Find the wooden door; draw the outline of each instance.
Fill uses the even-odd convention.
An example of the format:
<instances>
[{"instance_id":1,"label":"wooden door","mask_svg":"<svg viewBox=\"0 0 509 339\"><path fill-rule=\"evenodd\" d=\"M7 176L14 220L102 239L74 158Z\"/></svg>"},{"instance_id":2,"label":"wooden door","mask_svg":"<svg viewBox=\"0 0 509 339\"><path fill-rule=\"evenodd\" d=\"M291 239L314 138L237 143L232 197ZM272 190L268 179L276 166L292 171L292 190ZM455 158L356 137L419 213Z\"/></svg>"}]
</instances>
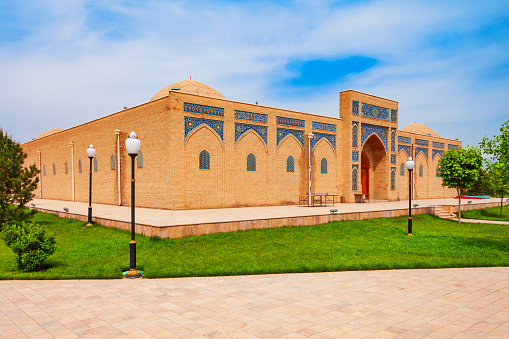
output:
<instances>
[{"instance_id":1,"label":"wooden door","mask_svg":"<svg viewBox=\"0 0 509 339\"><path fill-rule=\"evenodd\" d=\"M369 198L369 161L366 155L362 151L361 160L361 175L362 193L367 201Z\"/></svg>"}]
</instances>

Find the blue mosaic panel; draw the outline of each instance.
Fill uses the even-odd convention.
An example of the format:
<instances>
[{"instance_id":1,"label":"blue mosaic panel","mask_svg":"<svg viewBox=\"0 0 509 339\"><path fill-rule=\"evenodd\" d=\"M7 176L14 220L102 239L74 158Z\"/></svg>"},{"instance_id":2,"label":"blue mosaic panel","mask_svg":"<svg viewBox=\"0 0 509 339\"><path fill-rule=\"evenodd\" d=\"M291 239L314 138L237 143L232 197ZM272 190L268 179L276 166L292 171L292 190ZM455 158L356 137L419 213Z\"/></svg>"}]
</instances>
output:
<instances>
[{"instance_id":1,"label":"blue mosaic panel","mask_svg":"<svg viewBox=\"0 0 509 339\"><path fill-rule=\"evenodd\" d=\"M322 139L324 138L329 141L332 145L334 149L335 152L336 150L336 136L334 135L329 134L321 133L314 132L313 135L314 135L312 141L312 147L314 150L315 145Z\"/></svg>"},{"instance_id":2,"label":"blue mosaic panel","mask_svg":"<svg viewBox=\"0 0 509 339\"><path fill-rule=\"evenodd\" d=\"M381 107L363 103L361 103L361 115L367 117L388 121L389 119L389 109Z\"/></svg>"},{"instance_id":3,"label":"blue mosaic panel","mask_svg":"<svg viewBox=\"0 0 509 339\"><path fill-rule=\"evenodd\" d=\"M240 119L254 121L266 123L268 122L268 115L264 114L250 112L235 110L234 113L236 119Z\"/></svg>"},{"instance_id":4,"label":"blue mosaic panel","mask_svg":"<svg viewBox=\"0 0 509 339\"><path fill-rule=\"evenodd\" d=\"M416 137L415 142L415 144L423 146L429 146L429 142L428 140L418 139Z\"/></svg>"},{"instance_id":5,"label":"blue mosaic panel","mask_svg":"<svg viewBox=\"0 0 509 339\"><path fill-rule=\"evenodd\" d=\"M358 191L358 172L359 166L357 165L352 165L352 190L356 191L357 189Z\"/></svg>"},{"instance_id":6,"label":"blue mosaic panel","mask_svg":"<svg viewBox=\"0 0 509 339\"><path fill-rule=\"evenodd\" d=\"M352 161L357 162L359 161L359 151L352 151Z\"/></svg>"},{"instance_id":7,"label":"blue mosaic panel","mask_svg":"<svg viewBox=\"0 0 509 339\"><path fill-rule=\"evenodd\" d=\"M391 154L390 158L391 160L390 159L391 164L395 165L396 163L396 156L395 154Z\"/></svg>"},{"instance_id":8,"label":"blue mosaic panel","mask_svg":"<svg viewBox=\"0 0 509 339\"><path fill-rule=\"evenodd\" d=\"M444 143L436 142L433 141L432 144L433 147L436 148L444 149L445 148L445 144Z\"/></svg>"},{"instance_id":9,"label":"blue mosaic panel","mask_svg":"<svg viewBox=\"0 0 509 339\"><path fill-rule=\"evenodd\" d=\"M391 190L395 190L396 188L395 178L396 176L396 169L395 167L391 167L390 178L390 188Z\"/></svg>"},{"instance_id":10,"label":"blue mosaic panel","mask_svg":"<svg viewBox=\"0 0 509 339\"><path fill-rule=\"evenodd\" d=\"M291 134L294 135L301 144L304 150L304 146L305 138L304 131L294 130L289 129L277 128L277 146L287 135Z\"/></svg>"},{"instance_id":11,"label":"blue mosaic panel","mask_svg":"<svg viewBox=\"0 0 509 339\"><path fill-rule=\"evenodd\" d=\"M410 146L400 145L398 145L398 153L402 150L403 150L408 154L406 155L410 156Z\"/></svg>"},{"instance_id":12,"label":"blue mosaic panel","mask_svg":"<svg viewBox=\"0 0 509 339\"><path fill-rule=\"evenodd\" d=\"M397 122L397 110L395 110L391 109L391 122Z\"/></svg>"},{"instance_id":13,"label":"blue mosaic panel","mask_svg":"<svg viewBox=\"0 0 509 339\"><path fill-rule=\"evenodd\" d=\"M358 129L359 123L357 122L352 122L352 147L358 147Z\"/></svg>"},{"instance_id":14,"label":"blue mosaic panel","mask_svg":"<svg viewBox=\"0 0 509 339\"><path fill-rule=\"evenodd\" d=\"M357 101L352 101L352 114L355 115L359 115L359 102Z\"/></svg>"},{"instance_id":15,"label":"blue mosaic panel","mask_svg":"<svg viewBox=\"0 0 509 339\"><path fill-rule=\"evenodd\" d=\"M289 118L276 116L276 123L280 125L294 126L297 127L305 127L305 122L304 120Z\"/></svg>"},{"instance_id":16,"label":"blue mosaic panel","mask_svg":"<svg viewBox=\"0 0 509 339\"><path fill-rule=\"evenodd\" d=\"M428 160L428 150L427 148L417 147L415 150L415 158L417 158L418 154L422 152L426 157Z\"/></svg>"},{"instance_id":17,"label":"blue mosaic panel","mask_svg":"<svg viewBox=\"0 0 509 339\"><path fill-rule=\"evenodd\" d=\"M250 124L235 123L235 144L241 136L246 132L250 130L252 130L260 136L264 141L267 147L267 126L250 125Z\"/></svg>"},{"instance_id":18,"label":"blue mosaic panel","mask_svg":"<svg viewBox=\"0 0 509 339\"><path fill-rule=\"evenodd\" d=\"M411 142L411 138L409 137L398 136L398 142L401 143L405 143L410 144Z\"/></svg>"},{"instance_id":19,"label":"blue mosaic panel","mask_svg":"<svg viewBox=\"0 0 509 339\"><path fill-rule=\"evenodd\" d=\"M396 142L396 132L394 128L391 128L391 151L394 152L395 152Z\"/></svg>"},{"instance_id":20,"label":"blue mosaic panel","mask_svg":"<svg viewBox=\"0 0 509 339\"><path fill-rule=\"evenodd\" d=\"M448 144L448 149L454 149L458 150L459 148L459 146L458 145Z\"/></svg>"},{"instance_id":21,"label":"blue mosaic panel","mask_svg":"<svg viewBox=\"0 0 509 339\"><path fill-rule=\"evenodd\" d=\"M185 117L185 138L186 140L190 132L201 125L205 124L212 128L220 137L222 141L224 141L223 136L223 121L210 120L206 119L190 117Z\"/></svg>"},{"instance_id":22,"label":"blue mosaic panel","mask_svg":"<svg viewBox=\"0 0 509 339\"><path fill-rule=\"evenodd\" d=\"M317 122L313 121L312 124L312 128L326 131L336 132L337 128L338 127L334 124L332 124Z\"/></svg>"},{"instance_id":23,"label":"blue mosaic panel","mask_svg":"<svg viewBox=\"0 0 509 339\"><path fill-rule=\"evenodd\" d=\"M361 124L361 147L364 143L372 134L376 134L380 138L384 145L386 150L387 150L388 135L388 128L386 127L379 126L367 124Z\"/></svg>"},{"instance_id":24,"label":"blue mosaic panel","mask_svg":"<svg viewBox=\"0 0 509 339\"><path fill-rule=\"evenodd\" d=\"M444 151L442 150L437 150L433 149L432 152L432 159L434 159L437 154L441 156L442 157L443 157Z\"/></svg>"},{"instance_id":25,"label":"blue mosaic panel","mask_svg":"<svg viewBox=\"0 0 509 339\"><path fill-rule=\"evenodd\" d=\"M224 108L222 108L190 103L184 102L184 111L187 112L205 114L217 116L224 116Z\"/></svg>"}]
</instances>

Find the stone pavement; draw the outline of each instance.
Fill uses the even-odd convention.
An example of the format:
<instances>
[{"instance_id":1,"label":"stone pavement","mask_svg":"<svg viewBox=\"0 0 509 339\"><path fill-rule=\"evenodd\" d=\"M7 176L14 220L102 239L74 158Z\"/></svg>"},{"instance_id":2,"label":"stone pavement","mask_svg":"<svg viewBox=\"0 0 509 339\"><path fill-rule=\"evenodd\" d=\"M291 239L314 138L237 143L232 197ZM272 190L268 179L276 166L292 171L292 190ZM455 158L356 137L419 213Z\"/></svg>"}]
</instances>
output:
<instances>
[{"instance_id":1,"label":"stone pavement","mask_svg":"<svg viewBox=\"0 0 509 339\"><path fill-rule=\"evenodd\" d=\"M29 281L0 281L0 337L5 338L105 338L135 338L148 337L171 338L380 338L479 338L509 338L509 268L483 268L349 272L171 279L137 280Z\"/></svg>"}]
</instances>

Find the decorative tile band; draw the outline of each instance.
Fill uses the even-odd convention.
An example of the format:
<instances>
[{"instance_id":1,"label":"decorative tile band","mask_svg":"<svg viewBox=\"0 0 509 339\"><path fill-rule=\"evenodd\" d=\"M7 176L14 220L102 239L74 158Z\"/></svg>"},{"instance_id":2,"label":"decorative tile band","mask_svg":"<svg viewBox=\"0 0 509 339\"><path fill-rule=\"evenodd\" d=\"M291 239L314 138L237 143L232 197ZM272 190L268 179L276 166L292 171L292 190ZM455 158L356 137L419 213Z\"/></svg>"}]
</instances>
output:
<instances>
[{"instance_id":1,"label":"decorative tile band","mask_svg":"<svg viewBox=\"0 0 509 339\"><path fill-rule=\"evenodd\" d=\"M395 165L396 163L396 156L395 154L391 154L390 160L392 165Z\"/></svg>"},{"instance_id":2,"label":"decorative tile band","mask_svg":"<svg viewBox=\"0 0 509 339\"><path fill-rule=\"evenodd\" d=\"M448 149L454 149L458 150L459 148L459 146L458 145L448 144Z\"/></svg>"},{"instance_id":3,"label":"decorative tile band","mask_svg":"<svg viewBox=\"0 0 509 339\"><path fill-rule=\"evenodd\" d=\"M315 146L320 140L324 138L330 142L334 149L335 152L336 150L336 135L321 133L314 132L313 135L314 135L312 141L312 148L314 149Z\"/></svg>"},{"instance_id":4,"label":"decorative tile band","mask_svg":"<svg viewBox=\"0 0 509 339\"><path fill-rule=\"evenodd\" d=\"M395 185L396 169L395 167L391 167L390 178L390 188L391 190L395 190Z\"/></svg>"},{"instance_id":5,"label":"decorative tile band","mask_svg":"<svg viewBox=\"0 0 509 339\"><path fill-rule=\"evenodd\" d=\"M436 142L433 141L432 143L432 147L437 148L445 149L443 148L445 148L445 144L444 143Z\"/></svg>"},{"instance_id":6,"label":"decorative tile band","mask_svg":"<svg viewBox=\"0 0 509 339\"><path fill-rule=\"evenodd\" d=\"M397 110L395 110L391 109L391 122L397 122Z\"/></svg>"},{"instance_id":7,"label":"decorative tile band","mask_svg":"<svg viewBox=\"0 0 509 339\"><path fill-rule=\"evenodd\" d=\"M290 134L295 136L300 143L304 150L305 146L304 147L305 138L304 131L287 129L279 128L277 128L277 147L281 141L288 135Z\"/></svg>"},{"instance_id":8,"label":"decorative tile band","mask_svg":"<svg viewBox=\"0 0 509 339\"><path fill-rule=\"evenodd\" d=\"M244 111L235 110L234 113L236 119L240 119L254 121L266 123L268 122L268 115L264 114L250 112Z\"/></svg>"},{"instance_id":9,"label":"decorative tile band","mask_svg":"<svg viewBox=\"0 0 509 339\"><path fill-rule=\"evenodd\" d=\"M395 152L396 142L396 132L395 128L391 128L391 151L394 152Z\"/></svg>"},{"instance_id":10,"label":"decorative tile band","mask_svg":"<svg viewBox=\"0 0 509 339\"><path fill-rule=\"evenodd\" d=\"M358 191L358 172L359 166L357 165L352 165L352 190L356 191L357 189Z\"/></svg>"},{"instance_id":11,"label":"decorative tile band","mask_svg":"<svg viewBox=\"0 0 509 339\"><path fill-rule=\"evenodd\" d=\"M222 108L190 103L184 102L184 111L187 112L205 114L217 116L224 116L224 108Z\"/></svg>"},{"instance_id":12,"label":"decorative tile band","mask_svg":"<svg viewBox=\"0 0 509 339\"><path fill-rule=\"evenodd\" d=\"M417 158L418 154L422 152L425 156L427 160L428 158L428 148L417 147L415 150L415 158Z\"/></svg>"},{"instance_id":13,"label":"decorative tile band","mask_svg":"<svg viewBox=\"0 0 509 339\"><path fill-rule=\"evenodd\" d=\"M398 142L401 143L405 143L410 144L411 142L411 138L409 137L398 136Z\"/></svg>"},{"instance_id":14,"label":"decorative tile band","mask_svg":"<svg viewBox=\"0 0 509 339\"><path fill-rule=\"evenodd\" d=\"M361 147L367 139L373 134L375 134L380 138L384 145L386 150L387 150L388 135L388 128L386 127L379 126L367 124L361 124Z\"/></svg>"},{"instance_id":15,"label":"decorative tile band","mask_svg":"<svg viewBox=\"0 0 509 339\"><path fill-rule=\"evenodd\" d=\"M359 115L359 102L357 101L352 101L352 114L355 115Z\"/></svg>"},{"instance_id":16,"label":"decorative tile band","mask_svg":"<svg viewBox=\"0 0 509 339\"><path fill-rule=\"evenodd\" d=\"M361 103L361 115L367 117L383 120L388 121L389 119L389 109L381 107L363 103Z\"/></svg>"},{"instance_id":17,"label":"decorative tile band","mask_svg":"<svg viewBox=\"0 0 509 339\"><path fill-rule=\"evenodd\" d=\"M352 147L358 147L358 133L359 123L357 122L352 122Z\"/></svg>"},{"instance_id":18,"label":"decorative tile band","mask_svg":"<svg viewBox=\"0 0 509 339\"><path fill-rule=\"evenodd\" d=\"M400 145L398 145L398 153L402 150L404 150L407 154L409 157L411 152L410 150L410 146Z\"/></svg>"},{"instance_id":19,"label":"decorative tile band","mask_svg":"<svg viewBox=\"0 0 509 339\"><path fill-rule=\"evenodd\" d=\"M352 151L352 161L357 162L359 161L359 151Z\"/></svg>"},{"instance_id":20,"label":"decorative tile band","mask_svg":"<svg viewBox=\"0 0 509 339\"><path fill-rule=\"evenodd\" d=\"M189 117L185 117L185 138L186 140L189 134L189 133L198 127L204 124L205 124L212 128L219 136L222 141L224 141L223 136L223 126L224 122L223 121L219 121L199 118Z\"/></svg>"},{"instance_id":21,"label":"decorative tile band","mask_svg":"<svg viewBox=\"0 0 509 339\"><path fill-rule=\"evenodd\" d=\"M441 156L439 157L443 157L444 151L442 150L437 150L433 149L432 152L432 160L434 160L434 159L437 154Z\"/></svg>"},{"instance_id":22,"label":"decorative tile band","mask_svg":"<svg viewBox=\"0 0 509 339\"><path fill-rule=\"evenodd\" d=\"M264 141L267 147L267 126L251 125L249 124L235 123L235 144L241 136L245 133L250 130L252 130L260 136Z\"/></svg>"},{"instance_id":23,"label":"decorative tile band","mask_svg":"<svg viewBox=\"0 0 509 339\"><path fill-rule=\"evenodd\" d=\"M337 128L337 125L333 124L324 123L312 121L312 128L326 131L336 132Z\"/></svg>"},{"instance_id":24,"label":"decorative tile band","mask_svg":"<svg viewBox=\"0 0 509 339\"><path fill-rule=\"evenodd\" d=\"M305 122L304 120L289 118L276 116L276 123L280 125L284 125L291 126L300 127L304 128L305 126Z\"/></svg>"},{"instance_id":25,"label":"decorative tile band","mask_svg":"<svg viewBox=\"0 0 509 339\"><path fill-rule=\"evenodd\" d=\"M415 142L415 144L423 146L429 146L429 142L428 140L418 139L416 137Z\"/></svg>"}]
</instances>

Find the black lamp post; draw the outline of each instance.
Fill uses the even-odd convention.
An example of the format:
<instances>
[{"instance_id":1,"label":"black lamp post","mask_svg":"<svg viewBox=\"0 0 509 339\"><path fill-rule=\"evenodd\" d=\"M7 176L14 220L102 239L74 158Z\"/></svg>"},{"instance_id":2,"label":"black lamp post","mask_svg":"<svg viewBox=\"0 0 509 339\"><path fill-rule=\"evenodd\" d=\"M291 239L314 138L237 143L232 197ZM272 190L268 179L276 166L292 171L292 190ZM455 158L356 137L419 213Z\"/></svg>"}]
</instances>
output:
<instances>
[{"instance_id":1,"label":"black lamp post","mask_svg":"<svg viewBox=\"0 0 509 339\"><path fill-rule=\"evenodd\" d=\"M412 210L411 208L412 192L412 171L414 167L415 163L410 156L407 162L406 161L406 166L409 172L409 208L408 229L408 236L412 236L412 218L411 214Z\"/></svg>"},{"instance_id":2,"label":"black lamp post","mask_svg":"<svg viewBox=\"0 0 509 339\"><path fill-rule=\"evenodd\" d=\"M92 161L95 156L96 152L96 151L91 143L90 145L87 149L87 156L89 157L90 161L90 165L89 192L89 197L88 218L88 222L86 226L87 227L92 226L92 208L91 204L92 196Z\"/></svg>"},{"instance_id":3,"label":"black lamp post","mask_svg":"<svg viewBox=\"0 0 509 339\"><path fill-rule=\"evenodd\" d=\"M139 278L143 276L136 268L136 252L135 229L135 159L139 152L141 143L134 132L131 132L129 138L125 142L126 149L128 153L131 158L132 167L131 190L131 241L129 242L130 246L130 265L129 270L126 274L126 278Z\"/></svg>"}]
</instances>

